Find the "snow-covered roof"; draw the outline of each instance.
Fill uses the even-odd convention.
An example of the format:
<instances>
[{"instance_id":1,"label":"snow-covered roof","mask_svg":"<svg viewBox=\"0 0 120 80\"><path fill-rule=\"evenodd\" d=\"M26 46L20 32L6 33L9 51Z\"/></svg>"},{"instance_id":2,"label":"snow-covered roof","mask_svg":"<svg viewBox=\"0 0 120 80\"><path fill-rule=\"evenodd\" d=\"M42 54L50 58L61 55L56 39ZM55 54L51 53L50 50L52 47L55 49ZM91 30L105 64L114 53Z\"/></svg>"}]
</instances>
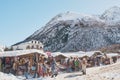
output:
<instances>
[{"instance_id":1,"label":"snow-covered roof","mask_svg":"<svg viewBox=\"0 0 120 80\"><path fill-rule=\"evenodd\" d=\"M46 56L47 56L42 50L30 49L28 50L22 50L10 51L0 52L0 57L8 57L17 56L29 54L33 53L37 53L42 54Z\"/></svg>"},{"instance_id":2,"label":"snow-covered roof","mask_svg":"<svg viewBox=\"0 0 120 80\"><path fill-rule=\"evenodd\" d=\"M69 53L65 53L64 56L69 57L81 57L85 56L85 54L81 54Z\"/></svg>"},{"instance_id":3,"label":"snow-covered roof","mask_svg":"<svg viewBox=\"0 0 120 80\"><path fill-rule=\"evenodd\" d=\"M0 52L3 52L4 50L4 46L1 46L0 44Z\"/></svg>"},{"instance_id":4,"label":"snow-covered roof","mask_svg":"<svg viewBox=\"0 0 120 80\"><path fill-rule=\"evenodd\" d=\"M75 52L63 53L59 52L55 52L51 54L54 58L55 57L61 55L65 56L66 57L76 57L79 56L77 57L83 56L85 55L80 55L83 53Z\"/></svg>"},{"instance_id":5,"label":"snow-covered roof","mask_svg":"<svg viewBox=\"0 0 120 80\"><path fill-rule=\"evenodd\" d=\"M64 55L64 54L60 52L53 52L55 53L51 53L51 56L55 57L61 55L65 56Z\"/></svg>"},{"instance_id":6,"label":"snow-covered roof","mask_svg":"<svg viewBox=\"0 0 120 80\"><path fill-rule=\"evenodd\" d=\"M89 51L91 52L86 52L87 57L88 56L90 56L94 55L94 54L99 52L102 56L104 54L100 51Z\"/></svg>"},{"instance_id":7,"label":"snow-covered roof","mask_svg":"<svg viewBox=\"0 0 120 80\"><path fill-rule=\"evenodd\" d=\"M118 53L110 53L105 55L109 56L107 57L111 57L120 56Z\"/></svg>"},{"instance_id":8,"label":"snow-covered roof","mask_svg":"<svg viewBox=\"0 0 120 80\"><path fill-rule=\"evenodd\" d=\"M95 52L99 52L102 53L99 51L93 51L87 52L79 51L77 52L69 52L67 53L55 52L51 54L54 58L55 57L59 55L62 55L66 57L81 57L86 56L91 57Z\"/></svg>"}]
</instances>

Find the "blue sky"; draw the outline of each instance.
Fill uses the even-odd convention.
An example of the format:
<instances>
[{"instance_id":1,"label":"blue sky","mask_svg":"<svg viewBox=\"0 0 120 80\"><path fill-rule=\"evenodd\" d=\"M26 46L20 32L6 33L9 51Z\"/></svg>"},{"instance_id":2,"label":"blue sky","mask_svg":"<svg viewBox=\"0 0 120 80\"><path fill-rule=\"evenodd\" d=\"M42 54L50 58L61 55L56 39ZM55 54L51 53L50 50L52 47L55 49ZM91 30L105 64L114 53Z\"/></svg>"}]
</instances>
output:
<instances>
[{"instance_id":1,"label":"blue sky","mask_svg":"<svg viewBox=\"0 0 120 80\"><path fill-rule=\"evenodd\" d=\"M70 11L81 13L90 14L101 14L107 9L113 6L119 6L120 4L120 0L0 0L0 45L4 45L9 46L15 43L23 40L29 36L34 33L34 31L38 30L39 29L47 23L51 18L60 13Z\"/></svg>"}]
</instances>

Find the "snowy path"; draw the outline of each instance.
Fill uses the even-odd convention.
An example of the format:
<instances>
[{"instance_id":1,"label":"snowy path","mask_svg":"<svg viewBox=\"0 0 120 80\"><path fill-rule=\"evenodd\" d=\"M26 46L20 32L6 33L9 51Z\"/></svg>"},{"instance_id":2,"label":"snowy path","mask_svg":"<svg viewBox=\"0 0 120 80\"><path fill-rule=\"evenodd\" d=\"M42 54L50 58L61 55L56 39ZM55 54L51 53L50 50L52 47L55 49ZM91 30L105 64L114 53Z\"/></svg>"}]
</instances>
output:
<instances>
[{"instance_id":1,"label":"snowy path","mask_svg":"<svg viewBox=\"0 0 120 80\"><path fill-rule=\"evenodd\" d=\"M71 73L67 73L58 75L57 78L53 79L48 79L51 80L120 80L120 62L110 65L100 67L96 67L87 69L87 75L82 75L82 73L81 72Z\"/></svg>"}]
</instances>

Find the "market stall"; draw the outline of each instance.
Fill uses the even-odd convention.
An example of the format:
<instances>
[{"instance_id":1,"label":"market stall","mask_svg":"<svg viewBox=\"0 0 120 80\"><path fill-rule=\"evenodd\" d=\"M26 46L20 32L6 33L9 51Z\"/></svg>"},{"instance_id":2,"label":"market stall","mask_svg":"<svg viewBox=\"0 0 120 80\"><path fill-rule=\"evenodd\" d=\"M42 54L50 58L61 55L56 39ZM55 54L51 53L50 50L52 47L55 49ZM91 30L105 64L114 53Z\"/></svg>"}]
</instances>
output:
<instances>
[{"instance_id":1,"label":"market stall","mask_svg":"<svg viewBox=\"0 0 120 80\"><path fill-rule=\"evenodd\" d=\"M22 70L24 72L26 60L27 62L29 59L31 67L33 64L33 63L38 62L39 58L39 56L43 56L43 57L47 58L47 56L43 51L34 49L30 49L28 50L22 50L10 51L0 52L0 58L2 61L2 71L6 73L12 72L11 71L15 62L16 68L17 66L17 70L18 74L17 72L18 75L20 71L21 72Z\"/></svg>"}]
</instances>

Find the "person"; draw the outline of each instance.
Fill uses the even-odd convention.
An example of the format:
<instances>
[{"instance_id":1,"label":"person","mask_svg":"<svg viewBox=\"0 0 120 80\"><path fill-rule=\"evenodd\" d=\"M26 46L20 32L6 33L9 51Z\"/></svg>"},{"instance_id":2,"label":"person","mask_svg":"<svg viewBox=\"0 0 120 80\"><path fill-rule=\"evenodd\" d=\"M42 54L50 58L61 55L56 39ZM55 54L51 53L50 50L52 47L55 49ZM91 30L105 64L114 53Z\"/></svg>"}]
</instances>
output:
<instances>
[{"instance_id":1,"label":"person","mask_svg":"<svg viewBox=\"0 0 120 80\"><path fill-rule=\"evenodd\" d=\"M74 62L75 67L75 71L78 71L79 69L79 59L77 57Z\"/></svg>"},{"instance_id":2,"label":"person","mask_svg":"<svg viewBox=\"0 0 120 80\"><path fill-rule=\"evenodd\" d=\"M86 58L83 58L81 63L82 65L82 70L84 76L86 74L86 70L87 62Z\"/></svg>"},{"instance_id":3,"label":"person","mask_svg":"<svg viewBox=\"0 0 120 80\"><path fill-rule=\"evenodd\" d=\"M39 61L38 66L38 71L37 69L38 73L38 77L42 77L41 76L43 77L43 65L41 61Z\"/></svg>"},{"instance_id":4,"label":"person","mask_svg":"<svg viewBox=\"0 0 120 80\"><path fill-rule=\"evenodd\" d=\"M47 67L45 63L43 63L43 68L42 66L43 73L43 77L47 76Z\"/></svg>"},{"instance_id":5,"label":"person","mask_svg":"<svg viewBox=\"0 0 120 80\"><path fill-rule=\"evenodd\" d=\"M81 58L79 58L79 71L82 69Z\"/></svg>"},{"instance_id":6,"label":"person","mask_svg":"<svg viewBox=\"0 0 120 80\"><path fill-rule=\"evenodd\" d=\"M52 58L51 65L52 76L51 77L52 79L55 75L55 77L58 75L57 70L57 66L55 58Z\"/></svg>"},{"instance_id":7,"label":"person","mask_svg":"<svg viewBox=\"0 0 120 80\"><path fill-rule=\"evenodd\" d=\"M0 72L2 69L2 61L0 57Z\"/></svg>"},{"instance_id":8,"label":"person","mask_svg":"<svg viewBox=\"0 0 120 80\"><path fill-rule=\"evenodd\" d=\"M4 57L0 59L2 60L1 68L1 71L4 72L5 68L5 63L6 65L5 61L5 57Z\"/></svg>"},{"instance_id":9,"label":"person","mask_svg":"<svg viewBox=\"0 0 120 80\"><path fill-rule=\"evenodd\" d=\"M51 70L50 66L48 66L47 73L48 76L51 76Z\"/></svg>"},{"instance_id":10,"label":"person","mask_svg":"<svg viewBox=\"0 0 120 80\"><path fill-rule=\"evenodd\" d=\"M110 59L110 64L113 64L113 60L111 56Z\"/></svg>"},{"instance_id":11,"label":"person","mask_svg":"<svg viewBox=\"0 0 120 80\"><path fill-rule=\"evenodd\" d=\"M12 72L15 76L17 73L16 74L17 71L17 62L13 61L12 70Z\"/></svg>"},{"instance_id":12,"label":"person","mask_svg":"<svg viewBox=\"0 0 120 80\"><path fill-rule=\"evenodd\" d=\"M72 72L70 61L70 58L68 58L67 63L67 72Z\"/></svg>"},{"instance_id":13,"label":"person","mask_svg":"<svg viewBox=\"0 0 120 80\"><path fill-rule=\"evenodd\" d=\"M5 60L5 73L9 73L10 71L11 66L10 63L11 60L10 57L6 57Z\"/></svg>"},{"instance_id":14,"label":"person","mask_svg":"<svg viewBox=\"0 0 120 80\"><path fill-rule=\"evenodd\" d=\"M29 62L29 61L26 57L25 62L25 75L26 79L28 79L29 69L28 70Z\"/></svg>"},{"instance_id":15,"label":"person","mask_svg":"<svg viewBox=\"0 0 120 80\"><path fill-rule=\"evenodd\" d=\"M96 55L94 58L94 66L97 66L97 62L98 64L97 60L98 62Z\"/></svg>"},{"instance_id":16,"label":"person","mask_svg":"<svg viewBox=\"0 0 120 80\"><path fill-rule=\"evenodd\" d=\"M33 67L32 65L32 70L34 73L33 78L37 78L36 77L38 73L37 74L38 66L38 62L34 62Z\"/></svg>"}]
</instances>

